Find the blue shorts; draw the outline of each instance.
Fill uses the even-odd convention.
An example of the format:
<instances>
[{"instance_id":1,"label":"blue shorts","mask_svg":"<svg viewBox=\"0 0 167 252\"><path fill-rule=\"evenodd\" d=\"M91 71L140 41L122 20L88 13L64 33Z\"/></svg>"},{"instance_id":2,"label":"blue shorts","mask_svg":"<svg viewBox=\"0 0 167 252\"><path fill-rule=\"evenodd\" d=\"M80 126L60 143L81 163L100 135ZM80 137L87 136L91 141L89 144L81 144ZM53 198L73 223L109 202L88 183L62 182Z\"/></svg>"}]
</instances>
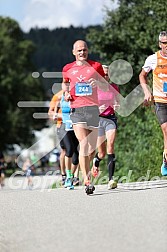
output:
<instances>
[{"instance_id":1,"label":"blue shorts","mask_svg":"<svg viewBox=\"0 0 167 252\"><path fill-rule=\"evenodd\" d=\"M100 116L99 126L98 131L98 136L104 136L106 132L110 130L117 129L118 125L117 124L117 116L116 118L115 114L111 115L110 115L106 117Z\"/></svg>"}]
</instances>

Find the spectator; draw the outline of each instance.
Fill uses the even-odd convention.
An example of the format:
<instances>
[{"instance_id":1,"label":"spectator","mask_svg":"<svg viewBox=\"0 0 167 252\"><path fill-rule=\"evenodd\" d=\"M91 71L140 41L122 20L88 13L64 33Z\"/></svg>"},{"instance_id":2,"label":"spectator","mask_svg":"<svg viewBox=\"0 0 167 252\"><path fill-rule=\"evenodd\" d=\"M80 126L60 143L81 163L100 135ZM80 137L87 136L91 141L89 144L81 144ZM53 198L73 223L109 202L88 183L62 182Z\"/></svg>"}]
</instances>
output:
<instances>
[{"instance_id":1,"label":"spectator","mask_svg":"<svg viewBox=\"0 0 167 252\"><path fill-rule=\"evenodd\" d=\"M0 186L2 189L5 185L4 180L5 182L5 169L7 165L6 166L4 155L2 151L0 151Z\"/></svg>"}]
</instances>

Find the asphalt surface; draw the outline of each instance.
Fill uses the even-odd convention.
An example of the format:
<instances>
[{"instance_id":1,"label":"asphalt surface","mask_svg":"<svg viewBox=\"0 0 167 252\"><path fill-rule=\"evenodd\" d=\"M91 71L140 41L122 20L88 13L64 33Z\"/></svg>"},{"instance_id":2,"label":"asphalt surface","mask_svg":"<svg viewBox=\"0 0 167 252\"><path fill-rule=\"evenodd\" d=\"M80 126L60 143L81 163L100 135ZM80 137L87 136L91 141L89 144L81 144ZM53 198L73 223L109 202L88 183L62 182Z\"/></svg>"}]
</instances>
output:
<instances>
[{"instance_id":1,"label":"asphalt surface","mask_svg":"<svg viewBox=\"0 0 167 252\"><path fill-rule=\"evenodd\" d=\"M124 252L166 252L167 248L167 180L156 181L152 182L119 184L117 189L109 191L106 185L101 186L97 186L94 194L90 196L85 195L83 186L77 187L73 190L68 190L64 188L55 189L51 189L51 184L55 181L59 180L60 176L37 177L32 191L27 189L25 177L18 177L6 180L6 185L4 189L0 189L0 252L50 252L54 251L59 252L83 252L87 251L96 252L113 252L111 251Z\"/></svg>"}]
</instances>

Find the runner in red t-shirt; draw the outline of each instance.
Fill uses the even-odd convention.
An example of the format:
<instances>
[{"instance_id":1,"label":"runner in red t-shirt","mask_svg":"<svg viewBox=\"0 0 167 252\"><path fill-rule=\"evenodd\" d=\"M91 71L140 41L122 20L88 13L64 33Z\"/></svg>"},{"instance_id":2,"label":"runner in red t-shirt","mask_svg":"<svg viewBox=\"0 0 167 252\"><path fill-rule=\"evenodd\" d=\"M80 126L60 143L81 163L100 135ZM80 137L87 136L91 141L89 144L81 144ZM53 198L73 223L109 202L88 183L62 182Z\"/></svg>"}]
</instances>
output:
<instances>
[{"instance_id":1,"label":"runner in red t-shirt","mask_svg":"<svg viewBox=\"0 0 167 252\"><path fill-rule=\"evenodd\" d=\"M95 153L98 132L99 114L97 88L98 87L104 90L108 90L108 82L103 78L105 75L101 64L94 61L88 60L88 48L86 42L81 40L79 40L74 43L73 48L73 54L76 60L73 62L64 66L63 71L63 78L62 89L64 90L66 99L71 101L71 118L73 125L74 131L78 139L80 144L80 148L79 159L81 170L83 174L86 193L91 195L96 188L90 183L90 162L93 158Z\"/></svg>"}]
</instances>

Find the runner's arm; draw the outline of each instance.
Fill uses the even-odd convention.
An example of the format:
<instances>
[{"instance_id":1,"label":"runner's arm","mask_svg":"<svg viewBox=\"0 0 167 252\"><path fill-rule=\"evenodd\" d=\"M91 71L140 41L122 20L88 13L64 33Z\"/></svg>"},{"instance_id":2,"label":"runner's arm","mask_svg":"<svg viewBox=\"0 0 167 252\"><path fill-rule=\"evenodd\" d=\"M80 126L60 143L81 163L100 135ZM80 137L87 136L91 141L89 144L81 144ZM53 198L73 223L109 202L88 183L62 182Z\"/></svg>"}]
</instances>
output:
<instances>
[{"instance_id":1,"label":"runner's arm","mask_svg":"<svg viewBox=\"0 0 167 252\"><path fill-rule=\"evenodd\" d=\"M64 95L65 100L68 101L72 98L71 97L69 90L70 83L69 82L66 78L63 78L62 84L62 88Z\"/></svg>"},{"instance_id":2,"label":"runner's arm","mask_svg":"<svg viewBox=\"0 0 167 252\"><path fill-rule=\"evenodd\" d=\"M147 82L147 78L148 72L146 72L143 68L139 75L140 84L144 92L144 101L146 104L146 106L148 102L152 100L152 95L149 89Z\"/></svg>"}]
</instances>

